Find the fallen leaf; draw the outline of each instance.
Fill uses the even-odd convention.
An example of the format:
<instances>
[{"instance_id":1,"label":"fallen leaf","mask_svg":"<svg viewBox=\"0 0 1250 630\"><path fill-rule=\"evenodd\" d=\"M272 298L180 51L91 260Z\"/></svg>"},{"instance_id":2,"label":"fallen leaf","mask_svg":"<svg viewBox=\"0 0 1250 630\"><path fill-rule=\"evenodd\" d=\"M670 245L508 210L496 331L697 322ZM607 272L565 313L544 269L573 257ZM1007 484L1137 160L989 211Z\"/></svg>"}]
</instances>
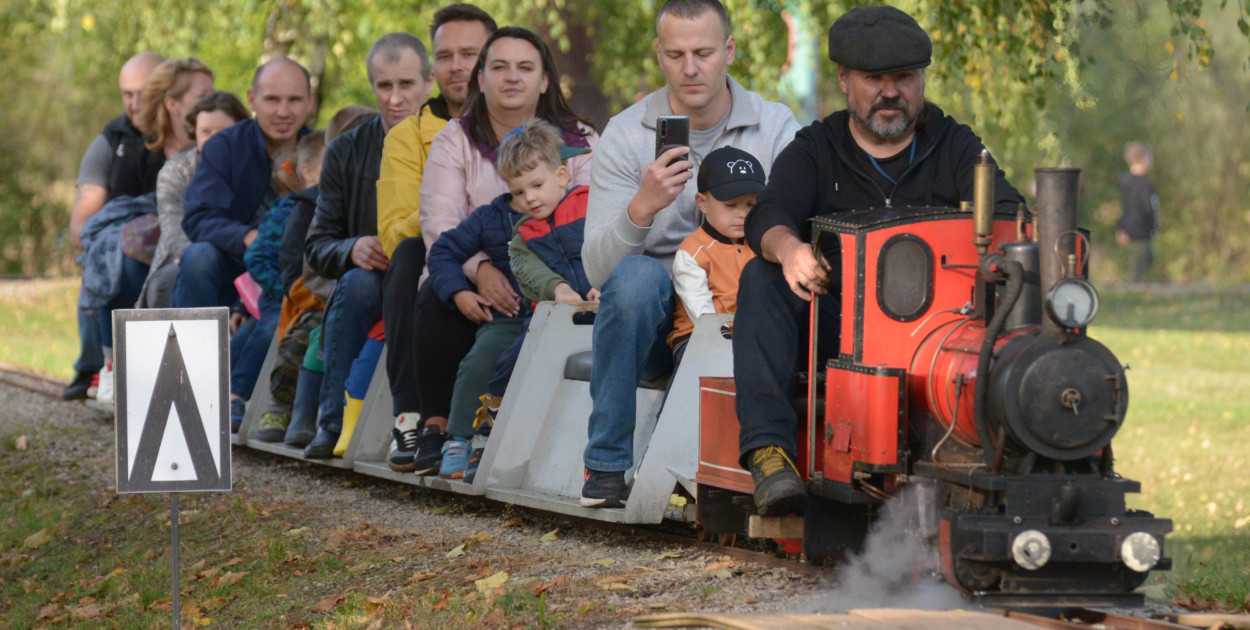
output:
<instances>
[{"instance_id":1,"label":"fallen leaf","mask_svg":"<svg viewBox=\"0 0 1250 630\"><path fill-rule=\"evenodd\" d=\"M582 615L587 613L597 608L599 604L596 602L584 602L577 609L575 614Z\"/></svg>"},{"instance_id":2,"label":"fallen leaf","mask_svg":"<svg viewBox=\"0 0 1250 630\"><path fill-rule=\"evenodd\" d=\"M652 602L647 605L653 609L664 609L668 607L668 604L664 603Z\"/></svg>"},{"instance_id":3,"label":"fallen leaf","mask_svg":"<svg viewBox=\"0 0 1250 630\"><path fill-rule=\"evenodd\" d=\"M493 539L491 535L481 532L470 535L468 539L483 542L489 541Z\"/></svg>"},{"instance_id":4,"label":"fallen leaf","mask_svg":"<svg viewBox=\"0 0 1250 630\"><path fill-rule=\"evenodd\" d=\"M633 587L623 583L610 583L602 586L601 589L611 591L616 590L624 590L633 591L637 590Z\"/></svg>"},{"instance_id":5,"label":"fallen leaf","mask_svg":"<svg viewBox=\"0 0 1250 630\"><path fill-rule=\"evenodd\" d=\"M546 543L551 542L557 540L557 535L560 530L557 528L547 533L540 538L540 542Z\"/></svg>"},{"instance_id":6,"label":"fallen leaf","mask_svg":"<svg viewBox=\"0 0 1250 630\"><path fill-rule=\"evenodd\" d=\"M714 579L729 579L733 577L733 571L726 568L717 568L705 572L705 575Z\"/></svg>"},{"instance_id":7,"label":"fallen leaf","mask_svg":"<svg viewBox=\"0 0 1250 630\"><path fill-rule=\"evenodd\" d=\"M726 568L730 568L735 566L734 560L727 560L722 562L714 563L709 565L704 569L709 571L719 569Z\"/></svg>"},{"instance_id":8,"label":"fallen leaf","mask_svg":"<svg viewBox=\"0 0 1250 630\"><path fill-rule=\"evenodd\" d=\"M284 535L289 537L292 536L297 536L309 530L309 527L299 527L286 531Z\"/></svg>"},{"instance_id":9,"label":"fallen leaf","mask_svg":"<svg viewBox=\"0 0 1250 630\"><path fill-rule=\"evenodd\" d=\"M202 607L205 612L211 612L220 609L229 603L228 599L221 597L213 597L203 602Z\"/></svg>"},{"instance_id":10,"label":"fallen leaf","mask_svg":"<svg viewBox=\"0 0 1250 630\"><path fill-rule=\"evenodd\" d=\"M521 517L515 517L503 523L501 527L519 527L523 526L524 522Z\"/></svg>"},{"instance_id":11,"label":"fallen leaf","mask_svg":"<svg viewBox=\"0 0 1250 630\"><path fill-rule=\"evenodd\" d=\"M1246 516L1236 520L1234 523L1234 529L1240 529L1250 524L1250 516Z\"/></svg>"},{"instance_id":12,"label":"fallen leaf","mask_svg":"<svg viewBox=\"0 0 1250 630\"><path fill-rule=\"evenodd\" d=\"M346 599L346 593L340 593L328 596L319 600L314 604L313 608L316 612L323 613L328 613L334 610L338 604Z\"/></svg>"},{"instance_id":13,"label":"fallen leaf","mask_svg":"<svg viewBox=\"0 0 1250 630\"><path fill-rule=\"evenodd\" d=\"M452 505L447 505L431 509L429 513L433 515L444 515L450 513L452 509Z\"/></svg>"},{"instance_id":14,"label":"fallen leaf","mask_svg":"<svg viewBox=\"0 0 1250 630\"><path fill-rule=\"evenodd\" d=\"M52 534L48 532L47 528L45 528L25 538L23 544L24 548L34 550L54 540Z\"/></svg>"},{"instance_id":15,"label":"fallen leaf","mask_svg":"<svg viewBox=\"0 0 1250 630\"><path fill-rule=\"evenodd\" d=\"M474 581L477 591L483 593L491 589L501 588L509 580L509 574L505 571L502 571L485 578Z\"/></svg>"},{"instance_id":16,"label":"fallen leaf","mask_svg":"<svg viewBox=\"0 0 1250 630\"><path fill-rule=\"evenodd\" d=\"M224 573L214 581L214 584L221 586L226 586L233 585L240 581L248 572L228 572L230 571Z\"/></svg>"},{"instance_id":17,"label":"fallen leaf","mask_svg":"<svg viewBox=\"0 0 1250 630\"><path fill-rule=\"evenodd\" d=\"M451 559L459 557L465 554L465 550L467 543L458 546L447 552L444 556L448 559Z\"/></svg>"},{"instance_id":18,"label":"fallen leaf","mask_svg":"<svg viewBox=\"0 0 1250 630\"><path fill-rule=\"evenodd\" d=\"M474 574L466 577L461 581L467 583L476 581L484 578L491 573L488 568L484 568Z\"/></svg>"},{"instance_id":19,"label":"fallen leaf","mask_svg":"<svg viewBox=\"0 0 1250 630\"><path fill-rule=\"evenodd\" d=\"M51 617L60 611L60 605L55 603L51 603L40 608L37 619L43 619Z\"/></svg>"},{"instance_id":20,"label":"fallen leaf","mask_svg":"<svg viewBox=\"0 0 1250 630\"><path fill-rule=\"evenodd\" d=\"M394 556L396 557L391 557L390 560L393 563L398 563L407 560L407 557L403 556Z\"/></svg>"},{"instance_id":21,"label":"fallen leaf","mask_svg":"<svg viewBox=\"0 0 1250 630\"><path fill-rule=\"evenodd\" d=\"M16 438L15 443L15 449L21 451L27 450L28 446L28 439L26 435L21 435Z\"/></svg>"},{"instance_id":22,"label":"fallen leaf","mask_svg":"<svg viewBox=\"0 0 1250 630\"><path fill-rule=\"evenodd\" d=\"M213 577L220 573L222 569L219 567L214 567L214 568L203 571L198 572L194 574L193 579L205 579Z\"/></svg>"},{"instance_id":23,"label":"fallen leaf","mask_svg":"<svg viewBox=\"0 0 1250 630\"><path fill-rule=\"evenodd\" d=\"M67 607L67 611L74 617L80 619L94 619L103 615L105 609L101 604L92 603L84 606Z\"/></svg>"},{"instance_id":24,"label":"fallen leaf","mask_svg":"<svg viewBox=\"0 0 1250 630\"><path fill-rule=\"evenodd\" d=\"M383 626L383 619L377 619L367 626L366 630L380 630Z\"/></svg>"},{"instance_id":25,"label":"fallen leaf","mask_svg":"<svg viewBox=\"0 0 1250 630\"><path fill-rule=\"evenodd\" d=\"M431 608L434 611L440 611L446 609L448 605L448 601L450 597L450 591L447 589L443 589L439 594Z\"/></svg>"},{"instance_id":26,"label":"fallen leaf","mask_svg":"<svg viewBox=\"0 0 1250 630\"><path fill-rule=\"evenodd\" d=\"M373 566L370 562L364 562L346 569L350 573L355 573L367 570Z\"/></svg>"},{"instance_id":27,"label":"fallen leaf","mask_svg":"<svg viewBox=\"0 0 1250 630\"><path fill-rule=\"evenodd\" d=\"M610 566L616 563L616 559L609 557L597 560L591 561L586 563L586 566L601 566L605 567Z\"/></svg>"},{"instance_id":28,"label":"fallen leaf","mask_svg":"<svg viewBox=\"0 0 1250 630\"><path fill-rule=\"evenodd\" d=\"M667 559L674 559L683 558L683 553L676 551L668 551L657 555L653 559L653 561L657 561Z\"/></svg>"},{"instance_id":29,"label":"fallen leaf","mask_svg":"<svg viewBox=\"0 0 1250 630\"><path fill-rule=\"evenodd\" d=\"M409 583L423 581L432 578L436 575L434 572L425 571L414 574Z\"/></svg>"},{"instance_id":30,"label":"fallen leaf","mask_svg":"<svg viewBox=\"0 0 1250 630\"><path fill-rule=\"evenodd\" d=\"M239 557L234 557L225 563L222 567L231 567L239 564L243 562L243 559Z\"/></svg>"}]
</instances>

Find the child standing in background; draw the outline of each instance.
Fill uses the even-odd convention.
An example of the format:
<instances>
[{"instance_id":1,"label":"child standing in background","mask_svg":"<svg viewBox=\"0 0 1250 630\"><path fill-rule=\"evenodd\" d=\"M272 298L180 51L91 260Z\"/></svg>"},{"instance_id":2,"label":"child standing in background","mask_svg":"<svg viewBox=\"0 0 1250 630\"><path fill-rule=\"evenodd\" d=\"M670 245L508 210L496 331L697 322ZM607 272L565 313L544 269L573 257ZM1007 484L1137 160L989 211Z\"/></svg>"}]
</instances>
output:
<instances>
[{"instance_id":1,"label":"child standing in background","mask_svg":"<svg viewBox=\"0 0 1250 630\"><path fill-rule=\"evenodd\" d=\"M1144 142L1136 141L1127 144L1124 151L1124 158L1129 170L1120 177L1122 200L1122 213L1116 237L1119 244L1129 248L1130 257L1128 279L1132 282L1142 282L1153 263L1152 241L1159 224L1159 197L1147 176L1152 166L1152 152Z\"/></svg>"}]
</instances>

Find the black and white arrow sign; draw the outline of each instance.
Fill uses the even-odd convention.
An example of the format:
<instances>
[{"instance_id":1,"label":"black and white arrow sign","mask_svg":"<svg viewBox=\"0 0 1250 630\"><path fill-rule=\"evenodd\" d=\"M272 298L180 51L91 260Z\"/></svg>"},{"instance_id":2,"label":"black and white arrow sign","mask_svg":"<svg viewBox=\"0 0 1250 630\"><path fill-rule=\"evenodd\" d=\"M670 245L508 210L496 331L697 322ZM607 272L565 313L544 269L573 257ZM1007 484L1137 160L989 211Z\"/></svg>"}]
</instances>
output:
<instances>
[{"instance_id":1,"label":"black and white arrow sign","mask_svg":"<svg viewBox=\"0 0 1250 630\"><path fill-rule=\"evenodd\" d=\"M229 375L227 308L115 310L115 362L117 405L117 492L122 493L210 491L231 490L230 430L228 409Z\"/></svg>"}]
</instances>

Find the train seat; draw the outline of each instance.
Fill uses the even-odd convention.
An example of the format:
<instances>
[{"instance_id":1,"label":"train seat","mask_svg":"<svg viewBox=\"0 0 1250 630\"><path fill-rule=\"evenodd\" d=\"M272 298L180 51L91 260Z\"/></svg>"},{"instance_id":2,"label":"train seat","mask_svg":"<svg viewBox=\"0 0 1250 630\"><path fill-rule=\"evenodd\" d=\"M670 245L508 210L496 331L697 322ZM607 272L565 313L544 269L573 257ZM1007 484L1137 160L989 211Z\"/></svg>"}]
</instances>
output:
<instances>
[{"instance_id":1,"label":"train seat","mask_svg":"<svg viewBox=\"0 0 1250 630\"><path fill-rule=\"evenodd\" d=\"M588 350L569 355L564 368L564 379L589 382L591 373L592 359L592 351ZM638 385L642 388L664 390L669 380L666 376L657 379L642 381Z\"/></svg>"},{"instance_id":2,"label":"train seat","mask_svg":"<svg viewBox=\"0 0 1250 630\"><path fill-rule=\"evenodd\" d=\"M617 522L660 523L676 483L681 482L691 491L697 459L698 375L728 376L732 366L730 343L719 334L719 328L730 316L713 316L709 326L700 321L668 402L664 402L664 381L645 384L637 389L637 420L634 439L635 467L627 472L627 479L635 479L630 501L624 510L598 510L581 508L579 500L583 477L582 454L587 442L587 421L592 407L589 390L591 327L574 315L590 307L542 303L535 314L475 482L483 483L487 497L560 513ZM676 385L688 381L687 390L678 391Z\"/></svg>"}]
</instances>

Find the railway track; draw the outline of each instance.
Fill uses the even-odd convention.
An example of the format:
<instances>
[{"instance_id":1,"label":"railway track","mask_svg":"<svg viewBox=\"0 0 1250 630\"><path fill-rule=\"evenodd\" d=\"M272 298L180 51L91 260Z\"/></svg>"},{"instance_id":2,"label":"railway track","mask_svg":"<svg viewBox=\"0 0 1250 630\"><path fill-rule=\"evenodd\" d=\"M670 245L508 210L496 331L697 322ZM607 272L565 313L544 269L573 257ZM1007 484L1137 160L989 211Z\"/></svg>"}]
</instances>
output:
<instances>
[{"instance_id":1,"label":"railway track","mask_svg":"<svg viewBox=\"0 0 1250 630\"><path fill-rule=\"evenodd\" d=\"M558 515L568 521L634 538L687 546L730 557L736 560L784 570L807 576L835 576L835 571L830 568L810 565L789 557L743 547L748 542L740 538L704 537L693 527L661 529L607 522L569 515ZM1072 628L1108 628L1116 630L1165 630L1188 629L1196 626L1178 624L1159 619L1085 609L1069 610L1063 620L1015 612L1001 612L1004 617L1045 628L1067 629ZM66 383L57 379L10 367L0 366L0 383L19 388L58 401ZM510 504L477 496L476 500L502 508ZM513 505L525 511L549 515L546 511ZM104 408L96 407L97 411L105 414ZM1250 627L1230 625L1229 627Z\"/></svg>"}]
</instances>

